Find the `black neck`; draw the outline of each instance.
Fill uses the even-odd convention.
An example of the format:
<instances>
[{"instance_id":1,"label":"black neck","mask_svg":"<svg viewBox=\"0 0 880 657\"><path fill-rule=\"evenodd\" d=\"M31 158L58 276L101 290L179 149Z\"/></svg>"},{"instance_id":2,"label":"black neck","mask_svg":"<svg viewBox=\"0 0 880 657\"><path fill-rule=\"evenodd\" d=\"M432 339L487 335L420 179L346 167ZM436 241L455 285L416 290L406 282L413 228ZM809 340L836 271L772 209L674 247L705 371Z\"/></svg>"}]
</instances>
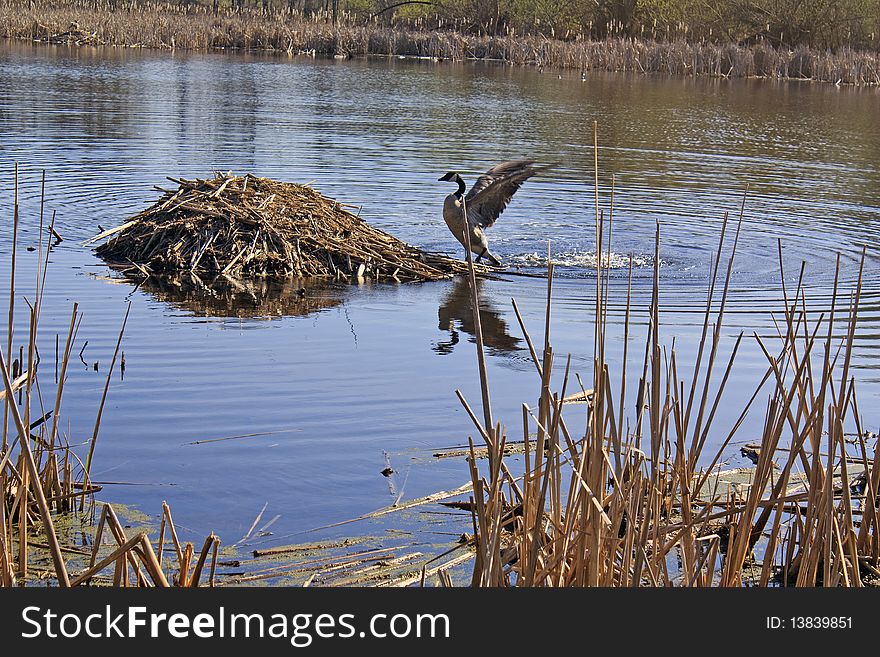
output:
<instances>
[{"instance_id":1,"label":"black neck","mask_svg":"<svg viewBox=\"0 0 880 657\"><path fill-rule=\"evenodd\" d=\"M455 193L455 196L461 199L466 189L465 183L461 177L456 174L454 180L458 185L458 189Z\"/></svg>"}]
</instances>

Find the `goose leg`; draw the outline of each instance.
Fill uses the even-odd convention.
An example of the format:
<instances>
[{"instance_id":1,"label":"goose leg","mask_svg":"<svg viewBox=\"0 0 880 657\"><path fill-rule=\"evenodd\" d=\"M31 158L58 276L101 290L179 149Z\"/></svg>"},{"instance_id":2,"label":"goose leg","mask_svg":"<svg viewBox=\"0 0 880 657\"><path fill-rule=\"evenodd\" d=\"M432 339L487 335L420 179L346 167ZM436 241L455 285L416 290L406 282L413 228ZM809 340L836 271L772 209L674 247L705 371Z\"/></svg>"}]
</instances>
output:
<instances>
[{"instance_id":1,"label":"goose leg","mask_svg":"<svg viewBox=\"0 0 880 657\"><path fill-rule=\"evenodd\" d=\"M486 247L480 257L485 256L490 262L494 266L501 266L501 263Z\"/></svg>"}]
</instances>

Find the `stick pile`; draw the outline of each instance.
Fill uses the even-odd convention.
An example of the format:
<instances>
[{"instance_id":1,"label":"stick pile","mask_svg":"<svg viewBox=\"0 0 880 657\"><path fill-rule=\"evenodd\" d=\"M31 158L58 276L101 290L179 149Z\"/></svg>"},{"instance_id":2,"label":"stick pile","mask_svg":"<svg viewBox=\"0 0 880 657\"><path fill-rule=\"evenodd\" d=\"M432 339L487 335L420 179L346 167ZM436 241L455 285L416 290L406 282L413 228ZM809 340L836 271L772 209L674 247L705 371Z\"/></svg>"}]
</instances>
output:
<instances>
[{"instance_id":1,"label":"stick pile","mask_svg":"<svg viewBox=\"0 0 880 657\"><path fill-rule=\"evenodd\" d=\"M165 193L155 204L120 226L95 236L89 243L113 237L97 248L98 255L113 265L135 267L145 275L187 271L200 276L261 277L306 277L411 281L442 279L466 271L466 264L438 254L426 253L370 225L350 212L341 204L325 197L309 186L281 182L251 175L237 176L227 173L204 180L169 179L180 186L174 191L159 189Z\"/></svg>"}]
</instances>

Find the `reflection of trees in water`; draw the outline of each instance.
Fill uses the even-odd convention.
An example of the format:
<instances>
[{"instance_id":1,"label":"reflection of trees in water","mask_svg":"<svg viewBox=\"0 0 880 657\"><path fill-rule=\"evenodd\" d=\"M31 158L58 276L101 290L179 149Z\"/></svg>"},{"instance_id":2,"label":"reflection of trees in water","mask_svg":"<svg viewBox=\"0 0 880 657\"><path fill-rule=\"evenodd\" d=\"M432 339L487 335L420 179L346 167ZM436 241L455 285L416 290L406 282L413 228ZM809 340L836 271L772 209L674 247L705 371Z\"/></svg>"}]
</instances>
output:
<instances>
[{"instance_id":1,"label":"reflection of trees in water","mask_svg":"<svg viewBox=\"0 0 880 657\"><path fill-rule=\"evenodd\" d=\"M304 316L343 304L343 288L325 281L302 279L270 280L241 280L228 277L220 277L207 283L189 274L176 277L150 277L139 282L139 288L147 292L160 301L168 302L201 316L234 317L263 317Z\"/></svg>"},{"instance_id":2,"label":"reflection of trees in water","mask_svg":"<svg viewBox=\"0 0 880 657\"><path fill-rule=\"evenodd\" d=\"M438 341L432 349L439 354L450 354L459 341L459 330L471 335L475 335L475 329L471 303L471 296L467 277L457 277L439 307L439 329L450 332L450 339L446 341ZM484 344L491 350L503 353L509 353L520 349L520 339L509 334L507 322L502 319L498 310L480 293L480 319ZM479 294L485 280L477 279L477 290Z\"/></svg>"}]
</instances>

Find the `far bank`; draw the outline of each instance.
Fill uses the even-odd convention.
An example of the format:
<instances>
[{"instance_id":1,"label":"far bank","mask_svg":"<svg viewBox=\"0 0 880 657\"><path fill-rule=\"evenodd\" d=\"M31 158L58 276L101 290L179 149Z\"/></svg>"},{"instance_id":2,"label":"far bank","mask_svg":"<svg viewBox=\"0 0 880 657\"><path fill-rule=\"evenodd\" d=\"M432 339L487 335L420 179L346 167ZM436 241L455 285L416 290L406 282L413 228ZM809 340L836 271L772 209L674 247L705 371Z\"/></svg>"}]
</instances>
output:
<instances>
[{"instance_id":1,"label":"far bank","mask_svg":"<svg viewBox=\"0 0 880 657\"><path fill-rule=\"evenodd\" d=\"M307 15L293 11L273 13L245 7L232 11L214 11L208 4L130 4L115 10L111 4L74 2L60 3L11 1L0 5L0 37L58 44L208 51L218 49L349 58L366 56L419 57L438 61L487 60L543 69L574 69L584 72L599 71L698 76L812 80L837 84L880 85L880 53L842 48L833 51L775 45L763 39L744 45L703 40L692 41L674 33L670 38L636 38L615 34L599 40L579 37L567 40L511 33L495 36L429 27L426 22L384 24L351 16Z\"/></svg>"}]
</instances>

